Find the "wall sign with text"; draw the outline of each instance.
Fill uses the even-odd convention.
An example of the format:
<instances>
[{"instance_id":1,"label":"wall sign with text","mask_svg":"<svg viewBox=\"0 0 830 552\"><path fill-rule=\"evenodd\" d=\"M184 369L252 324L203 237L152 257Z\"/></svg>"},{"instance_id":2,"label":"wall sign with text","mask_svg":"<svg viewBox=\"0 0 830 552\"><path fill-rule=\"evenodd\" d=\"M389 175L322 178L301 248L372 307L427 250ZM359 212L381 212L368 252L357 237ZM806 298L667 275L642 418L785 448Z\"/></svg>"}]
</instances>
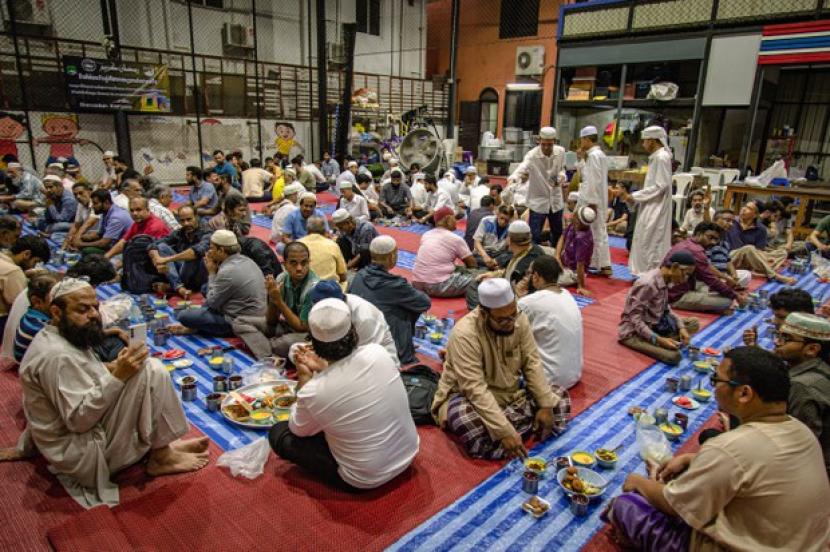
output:
<instances>
[{"instance_id":1,"label":"wall sign with text","mask_svg":"<svg viewBox=\"0 0 830 552\"><path fill-rule=\"evenodd\" d=\"M71 108L80 111L125 111L159 113L171 112L169 79L166 65L147 64L104 60L71 56L63 56L63 64L68 96Z\"/></svg>"}]
</instances>

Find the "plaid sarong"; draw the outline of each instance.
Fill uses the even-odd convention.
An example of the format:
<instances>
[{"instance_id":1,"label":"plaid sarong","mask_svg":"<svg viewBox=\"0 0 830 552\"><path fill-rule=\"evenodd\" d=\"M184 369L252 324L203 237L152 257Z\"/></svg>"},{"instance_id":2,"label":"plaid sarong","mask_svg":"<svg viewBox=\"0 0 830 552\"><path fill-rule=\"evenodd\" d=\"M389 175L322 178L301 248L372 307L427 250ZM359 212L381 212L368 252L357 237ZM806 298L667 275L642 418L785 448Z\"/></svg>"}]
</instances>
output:
<instances>
[{"instance_id":1,"label":"plaid sarong","mask_svg":"<svg viewBox=\"0 0 830 552\"><path fill-rule=\"evenodd\" d=\"M449 399L447 410L447 418L446 429L458 437L469 455L474 458L499 459L506 457L500 441L494 441L490 436L485 424L473 405L463 395L459 394ZM538 408L532 396L528 392L524 397L504 407L505 416L523 440L528 438L532 432L534 419ZM554 436L564 432L570 415L571 405L569 394L564 388L551 384L551 392L560 399L553 408L554 425L553 430Z\"/></svg>"}]
</instances>

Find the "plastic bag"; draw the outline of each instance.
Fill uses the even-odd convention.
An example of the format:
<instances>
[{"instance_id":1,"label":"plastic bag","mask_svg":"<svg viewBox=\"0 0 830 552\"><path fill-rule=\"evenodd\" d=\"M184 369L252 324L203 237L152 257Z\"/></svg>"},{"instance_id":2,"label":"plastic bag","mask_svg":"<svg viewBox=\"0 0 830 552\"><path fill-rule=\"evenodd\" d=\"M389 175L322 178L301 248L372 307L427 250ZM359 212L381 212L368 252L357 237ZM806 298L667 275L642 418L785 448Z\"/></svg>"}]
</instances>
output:
<instances>
[{"instance_id":1,"label":"plastic bag","mask_svg":"<svg viewBox=\"0 0 830 552\"><path fill-rule=\"evenodd\" d=\"M765 170L756 177L749 177L746 179L746 183L753 186L766 187L775 179L780 178L787 179L787 171L786 166L783 160L780 159L774 162L770 167Z\"/></svg>"},{"instance_id":2,"label":"plastic bag","mask_svg":"<svg viewBox=\"0 0 830 552\"><path fill-rule=\"evenodd\" d=\"M667 439L656 425L652 424L637 422L636 438L640 453L641 458L647 462L651 461L659 465L661 465L669 460L672 456L671 448Z\"/></svg>"},{"instance_id":3,"label":"plastic bag","mask_svg":"<svg viewBox=\"0 0 830 552\"><path fill-rule=\"evenodd\" d=\"M646 99L654 99L662 101L668 101L676 99L680 87L676 84L671 82L660 82L651 85Z\"/></svg>"},{"instance_id":4,"label":"plastic bag","mask_svg":"<svg viewBox=\"0 0 830 552\"><path fill-rule=\"evenodd\" d=\"M249 479L254 479L262 474L271 450L267 439L263 437L243 447L230 451L226 452L219 457L217 461L217 465L229 468L231 473L235 477L242 476Z\"/></svg>"},{"instance_id":5,"label":"plastic bag","mask_svg":"<svg viewBox=\"0 0 830 552\"><path fill-rule=\"evenodd\" d=\"M118 325L123 321L128 321L130 310L133 304L133 301L129 294L119 293L101 303L99 309L102 319L103 326L106 328Z\"/></svg>"},{"instance_id":6,"label":"plastic bag","mask_svg":"<svg viewBox=\"0 0 830 552\"><path fill-rule=\"evenodd\" d=\"M240 374L243 378L243 385L250 385L264 382L277 381L285 380L285 360L278 357L267 357L241 370Z\"/></svg>"}]
</instances>

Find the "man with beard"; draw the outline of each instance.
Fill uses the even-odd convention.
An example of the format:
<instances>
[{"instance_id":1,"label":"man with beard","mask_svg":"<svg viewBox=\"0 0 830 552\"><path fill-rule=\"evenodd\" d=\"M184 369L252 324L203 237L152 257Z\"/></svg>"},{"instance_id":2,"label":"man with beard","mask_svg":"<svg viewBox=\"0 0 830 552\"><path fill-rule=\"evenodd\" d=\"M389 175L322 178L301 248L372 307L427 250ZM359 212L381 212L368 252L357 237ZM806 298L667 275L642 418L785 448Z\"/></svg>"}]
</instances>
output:
<instances>
[{"instance_id":1,"label":"man with beard","mask_svg":"<svg viewBox=\"0 0 830 552\"><path fill-rule=\"evenodd\" d=\"M286 217L282 233L282 239L285 244L298 240L308 234L306 226L308 219L312 216L322 217L324 222L325 231L328 235L329 229L325 215L322 211L316 208L317 202L316 194L309 192L305 192L300 196L299 205L299 209L293 211Z\"/></svg>"},{"instance_id":2,"label":"man with beard","mask_svg":"<svg viewBox=\"0 0 830 552\"><path fill-rule=\"evenodd\" d=\"M171 287L181 296L185 298L189 297L193 290L199 290L207 281L207 272L202 261L210 245L210 232L201 228L193 207L186 204L178 209L178 218L181 228L158 240L148 248L148 253L159 273L165 274Z\"/></svg>"},{"instance_id":3,"label":"man with beard","mask_svg":"<svg viewBox=\"0 0 830 552\"><path fill-rule=\"evenodd\" d=\"M527 316L519 312L511 283L504 278L490 278L479 286L480 305L458 321L450 335L444 367L432 405L432 414L439 425L459 438L466 451L473 457L491 459L526 457L528 453L522 441L534 432L541 441L564 431L570 412L570 400L567 391L547 382Z\"/></svg>"},{"instance_id":4,"label":"man with beard","mask_svg":"<svg viewBox=\"0 0 830 552\"><path fill-rule=\"evenodd\" d=\"M77 207L77 203L71 189L66 190L58 176L48 175L43 179L46 191L46 211L43 218L38 221L37 228L46 234L64 233L68 232L75 217Z\"/></svg>"},{"instance_id":5,"label":"man with beard","mask_svg":"<svg viewBox=\"0 0 830 552\"><path fill-rule=\"evenodd\" d=\"M50 257L50 251L47 242L40 237L31 236L24 236L16 241L8 251L0 252L0 334L4 329L9 316L10 310L17 297L26 287L28 283L26 272L34 267L40 262L47 262Z\"/></svg>"},{"instance_id":6,"label":"man with beard","mask_svg":"<svg viewBox=\"0 0 830 552\"><path fill-rule=\"evenodd\" d=\"M171 232L161 219L150 213L147 200L141 196L130 200L129 204L131 217L134 222L127 232L123 236L105 255L108 260L121 254L128 241L137 236L142 235L147 235L155 239L159 239L165 237Z\"/></svg>"},{"instance_id":7,"label":"man with beard","mask_svg":"<svg viewBox=\"0 0 830 552\"><path fill-rule=\"evenodd\" d=\"M72 244L76 249L81 249L84 254L91 253L104 253L124 236L133 223L129 213L125 210L114 204L110 192L99 188L91 194L91 199L93 211L100 219L98 231L91 231L79 236L75 236Z\"/></svg>"},{"instance_id":8,"label":"man with beard","mask_svg":"<svg viewBox=\"0 0 830 552\"><path fill-rule=\"evenodd\" d=\"M7 167L7 175L12 181L17 191L15 195L0 196L0 202L6 203L10 203L13 208L22 212L27 212L34 207L42 206L45 202L45 189L43 183L32 173L24 169L22 165L18 162L10 162Z\"/></svg>"},{"instance_id":9,"label":"man with beard","mask_svg":"<svg viewBox=\"0 0 830 552\"><path fill-rule=\"evenodd\" d=\"M711 200L702 189L698 189L690 194L689 199L691 206L686 212L680 228L684 232L689 236L701 222L711 222L715 215L715 210L710 207Z\"/></svg>"},{"instance_id":10,"label":"man with beard","mask_svg":"<svg viewBox=\"0 0 830 552\"><path fill-rule=\"evenodd\" d=\"M267 293L267 311L264 317L259 314L239 317L234 320L233 327L234 333L243 340L252 352L255 358L260 359L274 355L286 357L292 344L305 341L308 331L308 316L312 306L310 293L319 280L315 273L310 269L310 251L304 243L298 241L287 244L284 251L284 271L275 278L271 276L265 278L265 286Z\"/></svg>"},{"instance_id":11,"label":"man with beard","mask_svg":"<svg viewBox=\"0 0 830 552\"><path fill-rule=\"evenodd\" d=\"M18 445L19 456L30 456L36 450L44 456L70 495L87 508L101 503L113 506L118 503L118 486L111 482L111 475L139 461L149 453L146 468L148 475L155 476L199 470L208 463L208 439L179 440L188 430L188 425L168 373L159 361L148 359L148 348L143 344L123 349L115 360L105 365L94 354L91 347L103 339L102 323L94 287L82 280L66 278L53 287L49 297L52 320L32 341L20 370L20 378L23 389L23 406L28 426Z\"/></svg>"},{"instance_id":12,"label":"man with beard","mask_svg":"<svg viewBox=\"0 0 830 552\"><path fill-rule=\"evenodd\" d=\"M73 185L73 193L77 202L75 218L73 223L62 246L63 249L68 250L76 249L74 245L75 237L84 235L98 220L98 216L94 213L92 205L91 196L92 191L89 183L83 181L77 182Z\"/></svg>"},{"instance_id":13,"label":"man with beard","mask_svg":"<svg viewBox=\"0 0 830 552\"><path fill-rule=\"evenodd\" d=\"M15 216L9 215L2 215L0 218L0 249L9 249L19 238L22 231L22 227L19 220Z\"/></svg>"},{"instance_id":14,"label":"man with beard","mask_svg":"<svg viewBox=\"0 0 830 552\"><path fill-rule=\"evenodd\" d=\"M379 198L379 207L383 215L390 218L397 215L409 218L412 213L412 198L408 186L403 184L403 172L399 169L393 169L390 173L390 181L384 184L381 190Z\"/></svg>"},{"instance_id":15,"label":"man with beard","mask_svg":"<svg viewBox=\"0 0 830 552\"><path fill-rule=\"evenodd\" d=\"M196 210L197 214L207 220L216 208L219 200L215 187L211 182L203 180L204 176L202 171L199 167L193 166L189 166L186 170L186 181L191 187L188 198L190 203Z\"/></svg>"}]
</instances>

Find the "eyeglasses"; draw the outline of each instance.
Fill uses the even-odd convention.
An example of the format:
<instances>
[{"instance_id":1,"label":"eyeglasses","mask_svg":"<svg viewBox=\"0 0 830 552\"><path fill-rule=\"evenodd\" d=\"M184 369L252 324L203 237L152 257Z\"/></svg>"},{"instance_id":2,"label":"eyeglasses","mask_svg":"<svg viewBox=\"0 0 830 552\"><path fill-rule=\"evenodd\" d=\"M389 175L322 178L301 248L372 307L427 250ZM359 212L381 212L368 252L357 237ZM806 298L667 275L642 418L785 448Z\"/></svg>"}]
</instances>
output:
<instances>
[{"instance_id":1,"label":"eyeglasses","mask_svg":"<svg viewBox=\"0 0 830 552\"><path fill-rule=\"evenodd\" d=\"M711 385L714 387L719 383L725 383L733 387L739 386L744 384L735 380L727 379L722 379L718 378L716 374L712 374L709 379Z\"/></svg>"},{"instance_id":2,"label":"eyeglasses","mask_svg":"<svg viewBox=\"0 0 830 552\"><path fill-rule=\"evenodd\" d=\"M773 338L774 342L783 343L806 343L805 339L795 339L792 335L778 331L773 333Z\"/></svg>"},{"instance_id":3,"label":"eyeglasses","mask_svg":"<svg viewBox=\"0 0 830 552\"><path fill-rule=\"evenodd\" d=\"M509 323L515 322L519 315L517 310L513 315L502 317L494 317L491 313L489 316L492 321L498 325L505 325Z\"/></svg>"}]
</instances>

